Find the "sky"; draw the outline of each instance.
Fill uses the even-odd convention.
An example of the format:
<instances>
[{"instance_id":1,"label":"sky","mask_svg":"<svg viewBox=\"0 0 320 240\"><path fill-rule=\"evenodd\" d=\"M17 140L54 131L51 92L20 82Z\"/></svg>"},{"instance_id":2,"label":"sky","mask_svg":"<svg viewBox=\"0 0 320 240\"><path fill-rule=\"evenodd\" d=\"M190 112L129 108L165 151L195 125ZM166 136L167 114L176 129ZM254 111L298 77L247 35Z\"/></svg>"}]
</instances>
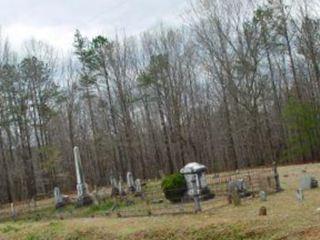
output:
<instances>
[{"instance_id":1,"label":"sky","mask_svg":"<svg viewBox=\"0 0 320 240\"><path fill-rule=\"evenodd\" d=\"M1 32L3 36L8 37L13 48L17 50L22 46L24 42L33 38L47 42L55 48L66 51L72 49L73 36L76 29L80 30L82 34L87 36L92 37L98 34L102 34L113 37L116 32L121 32L125 31L127 36L136 35L162 22L171 25L176 25L180 23L182 18L181 15L187 4L188 0L0 0L0 20Z\"/></svg>"}]
</instances>

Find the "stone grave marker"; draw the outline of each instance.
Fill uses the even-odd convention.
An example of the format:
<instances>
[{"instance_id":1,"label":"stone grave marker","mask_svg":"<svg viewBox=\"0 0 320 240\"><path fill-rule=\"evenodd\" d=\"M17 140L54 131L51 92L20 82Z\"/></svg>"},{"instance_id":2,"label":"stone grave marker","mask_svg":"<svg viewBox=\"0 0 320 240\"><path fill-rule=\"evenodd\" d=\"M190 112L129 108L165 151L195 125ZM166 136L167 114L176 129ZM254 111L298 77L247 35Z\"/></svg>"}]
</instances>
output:
<instances>
[{"instance_id":1,"label":"stone grave marker","mask_svg":"<svg viewBox=\"0 0 320 240\"><path fill-rule=\"evenodd\" d=\"M77 147L78 146L74 147L74 155L76 172L77 182L77 206L79 207L89 205L91 205L93 202L92 198L89 196L87 186L85 182L85 179L81 161L80 156L79 148Z\"/></svg>"},{"instance_id":2,"label":"stone grave marker","mask_svg":"<svg viewBox=\"0 0 320 240\"><path fill-rule=\"evenodd\" d=\"M299 188L296 192L296 195L297 201L302 202L304 199L304 194L303 189Z\"/></svg>"},{"instance_id":3,"label":"stone grave marker","mask_svg":"<svg viewBox=\"0 0 320 240\"><path fill-rule=\"evenodd\" d=\"M259 211L259 216L266 216L267 215L267 211L266 206L265 208L264 206L260 208Z\"/></svg>"},{"instance_id":4,"label":"stone grave marker","mask_svg":"<svg viewBox=\"0 0 320 240\"><path fill-rule=\"evenodd\" d=\"M14 203L11 203L11 216L14 222L15 220L16 222L17 217L17 213Z\"/></svg>"},{"instance_id":5,"label":"stone grave marker","mask_svg":"<svg viewBox=\"0 0 320 240\"><path fill-rule=\"evenodd\" d=\"M119 193L120 196L125 196L126 194L126 193L122 186L122 179L123 178L119 177L119 181L118 185Z\"/></svg>"},{"instance_id":6,"label":"stone grave marker","mask_svg":"<svg viewBox=\"0 0 320 240\"><path fill-rule=\"evenodd\" d=\"M305 175L300 178L300 188L303 190L307 190L311 189L319 187L318 186L318 181L313 177L309 175Z\"/></svg>"},{"instance_id":7,"label":"stone grave marker","mask_svg":"<svg viewBox=\"0 0 320 240\"><path fill-rule=\"evenodd\" d=\"M206 180L205 171L207 170L206 166L193 162L195 163L190 163L183 167L180 171L181 174L183 174L186 181L187 187L187 195L192 198L194 198L194 196L199 195L199 196L201 200L205 200L210 199L214 197L214 193L211 192L208 185Z\"/></svg>"},{"instance_id":8,"label":"stone grave marker","mask_svg":"<svg viewBox=\"0 0 320 240\"><path fill-rule=\"evenodd\" d=\"M142 191L141 180L140 179L136 179L135 182L135 187L136 193L139 197L140 196L142 195Z\"/></svg>"},{"instance_id":9,"label":"stone grave marker","mask_svg":"<svg viewBox=\"0 0 320 240\"><path fill-rule=\"evenodd\" d=\"M56 209L64 207L66 204L66 202L63 196L63 194L62 196L59 188L60 187L55 187L54 189L54 193L55 207Z\"/></svg>"},{"instance_id":10,"label":"stone grave marker","mask_svg":"<svg viewBox=\"0 0 320 240\"><path fill-rule=\"evenodd\" d=\"M260 200L263 201L267 201L267 193L264 191L260 191L259 194Z\"/></svg>"},{"instance_id":11,"label":"stone grave marker","mask_svg":"<svg viewBox=\"0 0 320 240\"><path fill-rule=\"evenodd\" d=\"M250 196L251 194L248 190L245 182L244 179L236 179L238 180L230 181L228 184L228 194L231 195L232 195L236 190L241 198L242 198Z\"/></svg>"},{"instance_id":12,"label":"stone grave marker","mask_svg":"<svg viewBox=\"0 0 320 240\"><path fill-rule=\"evenodd\" d=\"M127 185L130 192L135 192L136 188L135 190L135 184L132 173L131 172L127 172Z\"/></svg>"}]
</instances>

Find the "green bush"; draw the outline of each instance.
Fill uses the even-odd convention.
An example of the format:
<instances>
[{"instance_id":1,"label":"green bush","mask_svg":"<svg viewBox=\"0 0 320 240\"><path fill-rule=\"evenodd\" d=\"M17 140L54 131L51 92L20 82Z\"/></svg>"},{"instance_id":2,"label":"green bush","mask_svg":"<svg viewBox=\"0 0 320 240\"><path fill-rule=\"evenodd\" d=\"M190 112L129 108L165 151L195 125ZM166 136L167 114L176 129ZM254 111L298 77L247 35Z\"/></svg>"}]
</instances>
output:
<instances>
[{"instance_id":1,"label":"green bush","mask_svg":"<svg viewBox=\"0 0 320 240\"><path fill-rule=\"evenodd\" d=\"M187 189L186 182L184 176L180 173L175 173L177 174L170 175L165 177L162 182L161 186L166 198L173 203L180 202L185 193Z\"/></svg>"}]
</instances>

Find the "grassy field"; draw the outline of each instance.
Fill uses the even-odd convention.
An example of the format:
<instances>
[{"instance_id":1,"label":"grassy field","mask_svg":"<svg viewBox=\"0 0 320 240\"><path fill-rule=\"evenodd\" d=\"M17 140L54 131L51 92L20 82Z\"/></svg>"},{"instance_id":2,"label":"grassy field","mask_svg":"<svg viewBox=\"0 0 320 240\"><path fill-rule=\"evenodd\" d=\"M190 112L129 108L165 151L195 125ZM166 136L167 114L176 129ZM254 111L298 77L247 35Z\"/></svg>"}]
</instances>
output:
<instances>
[{"instance_id":1,"label":"grassy field","mask_svg":"<svg viewBox=\"0 0 320 240\"><path fill-rule=\"evenodd\" d=\"M198 214L192 214L123 218L119 218L115 216L104 216L104 212L113 204L109 201L99 206L94 206L78 210L70 206L63 211L63 219L58 218L62 212L56 212L51 206L37 213L28 214L16 222L9 221L0 223L0 239L34 240L65 239L73 240L78 239L131 239L135 240L142 239L220 239L224 240L231 239L285 239L292 240L299 239L320 240L320 210L320 189L305 191L305 202L299 203L295 197L295 191L299 185L299 178L304 174L303 170L320 180L320 164L305 165L283 167L279 168L281 183L285 191L268 196L268 202L261 202L258 198L242 202L241 206L226 205L226 199L214 200L210 202L211 210ZM267 216L258 216L259 208L264 205L267 209Z\"/></svg>"}]
</instances>

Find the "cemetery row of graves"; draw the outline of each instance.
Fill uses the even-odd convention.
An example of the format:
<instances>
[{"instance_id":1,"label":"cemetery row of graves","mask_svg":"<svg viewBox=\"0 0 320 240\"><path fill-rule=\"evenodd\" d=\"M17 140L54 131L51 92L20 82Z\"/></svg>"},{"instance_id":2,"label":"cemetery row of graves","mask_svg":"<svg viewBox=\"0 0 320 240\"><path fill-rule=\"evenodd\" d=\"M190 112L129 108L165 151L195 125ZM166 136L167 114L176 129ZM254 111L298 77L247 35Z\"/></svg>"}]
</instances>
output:
<instances>
[{"instance_id":1,"label":"cemetery row of graves","mask_svg":"<svg viewBox=\"0 0 320 240\"><path fill-rule=\"evenodd\" d=\"M70 209L70 205L76 209L83 209L88 206L99 206L108 203L108 207L102 211L105 216L127 217L150 216L173 214L179 214L194 213L213 210L212 203L218 199L225 201L225 204L232 204L236 206L240 205L242 201L248 201L255 198L260 198L261 201L267 201L267 195L282 191L279 174L275 162L272 167L267 167L248 170L238 170L233 172L229 172L212 174L206 174L207 170L206 166L196 163L189 163L176 174L166 177L162 181L143 181L139 179L134 179L133 173L128 172L124 183L121 178L110 176L110 185L90 192L85 180L85 169L83 169L80 157L79 148L75 146L74 151L77 184L76 185L76 196L62 194L58 185L53 189L54 201L54 206L51 199L44 204L38 204L34 199L26 204L22 204L16 205L12 202L10 208L0 209L0 219L5 220L11 219L16 220L22 217L27 213L37 213L44 209L57 209L53 211L56 217L60 216L55 213L63 213L63 209ZM296 192L296 197L298 201L303 201L303 190L319 187L316 179L308 174L305 174L300 180L300 186ZM266 209L262 208L261 216L266 214Z\"/></svg>"}]
</instances>

